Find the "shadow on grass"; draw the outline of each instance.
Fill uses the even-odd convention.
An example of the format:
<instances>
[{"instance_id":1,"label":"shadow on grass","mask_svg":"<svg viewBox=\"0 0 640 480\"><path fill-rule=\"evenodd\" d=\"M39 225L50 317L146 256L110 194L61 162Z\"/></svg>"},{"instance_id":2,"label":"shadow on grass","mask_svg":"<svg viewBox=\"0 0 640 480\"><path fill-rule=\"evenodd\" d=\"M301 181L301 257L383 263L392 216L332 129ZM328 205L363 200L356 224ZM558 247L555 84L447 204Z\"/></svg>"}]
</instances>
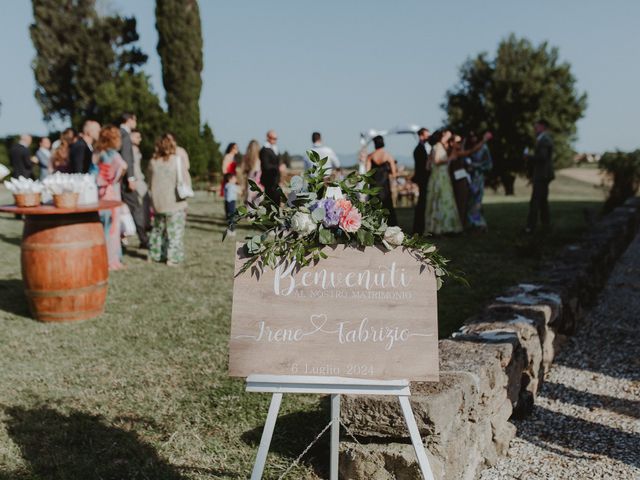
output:
<instances>
[{"instance_id":1,"label":"shadow on grass","mask_svg":"<svg viewBox=\"0 0 640 480\"><path fill-rule=\"evenodd\" d=\"M5 312L25 318L31 318L28 306L27 300L24 294L24 288L22 280L16 279L0 279L0 310Z\"/></svg>"},{"instance_id":2,"label":"shadow on grass","mask_svg":"<svg viewBox=\"0 0 640 480\"><path fill-rule=\"evenodd\" d=\"M142 250L131 247L125 247L127 248L123 248L123 254L127 257L135 258L143 260L147 260L147 255L146 250Z\"/></svg>"},{"instance_id":3,"label":"shadow on grass","mask_svg":"<svg viewBox=\"0 0 640 480\"><path fill-rule=\"evenodd\" d=\"M226 227L228 224L226 219L215 216L209 215L201 215L189 213L187 218L187 222L204 224L211 225L221 226Z\"/></svg>"},{"instance_id":4,"label":"shadow on grass","mask_svg":"<svg viewBox=\"0 0 640 480\"><path fill-rule=\"evenodd\" d=\"M187 224L192 223L208 225L226 227L229 225L226 219L222 217L209 215L201 215L189 213L187 219ZM251 230L251 226L245 223L236 224L236 228Z\"/></svg>"},{"instance_id":5,"label":"shadow on grass","mask_svg":"<svg viewBox=\"0 0 640 480\"><path fill-rule=\"evenodd\" d=\"M97 479L111 480L130 479L179 480L184 478L175 467L160 458L154 447L142 441L137 433L120 429L105 424L103 418L76 411L67 415L47 407L29 409L22 407L9 407L4 410L9 417L6 421L7 431L20 450L33 475L42 480L74 480Z\"/></svg>"},{"instance_id":6,"label":"shadow on grass","mask_svg":"<svg viewBox=\"0 0 640 480\"><path fill-rule=\"evenodd\" d=\"M296 412L279 416L276 423L269 452L277 453L294 461L317 436L330 420L329 396L320 400L320 408L314 411ZM300 462L311 466L320 478L328 478L329 450L330 429L328 429L302 458ZM254 447L257 451L263 430L263 426L244 432L241 437L244 442Z\"/></svg>"},{"instance_id":7,"label":"shadow on grass","mask_svg":"<svg viewBox=\"0 0 640 480\"><path fill-rule=\"evenodd\" d=\"M20 235L16 236L12 235L6 235L2 233L0 233L0 242L1 242L17 246L20 246L22 241L22 236Z\"/></svg>"}]
</instances>

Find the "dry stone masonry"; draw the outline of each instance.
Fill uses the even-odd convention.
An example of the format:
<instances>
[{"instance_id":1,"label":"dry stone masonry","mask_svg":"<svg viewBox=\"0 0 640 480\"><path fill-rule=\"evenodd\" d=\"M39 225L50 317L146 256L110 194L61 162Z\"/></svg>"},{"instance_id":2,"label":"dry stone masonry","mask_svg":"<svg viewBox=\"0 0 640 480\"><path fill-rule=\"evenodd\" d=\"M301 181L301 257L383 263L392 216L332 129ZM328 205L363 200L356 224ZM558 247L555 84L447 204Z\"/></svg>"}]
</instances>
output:
<instances>
[{"instance_id":1,"label":"dry stone masonry","mask_svg":"<svg viewBox=\"0 0 640 480\"><path fill-rule=\"evenodd\" d=\"M640 198L633 198L597 223L579 243L567 246L554 260L544 267L544 282L521 284L506 291L449 338L439 341L441 378L439 383L411 383L411 404L437 480L474 480L483 468L495 464L499 456L505 455L516 430L510 419L526 417L531 411L538 391L551 364L563 341L579 327L580 320L604 284L615 263L633 238L640 224ZM350 435L341 444L341 477L354 480L405 480L421 478L399 405L396 397L354 397L343 398L342 419Z\"/></svg>"}]
</instances>

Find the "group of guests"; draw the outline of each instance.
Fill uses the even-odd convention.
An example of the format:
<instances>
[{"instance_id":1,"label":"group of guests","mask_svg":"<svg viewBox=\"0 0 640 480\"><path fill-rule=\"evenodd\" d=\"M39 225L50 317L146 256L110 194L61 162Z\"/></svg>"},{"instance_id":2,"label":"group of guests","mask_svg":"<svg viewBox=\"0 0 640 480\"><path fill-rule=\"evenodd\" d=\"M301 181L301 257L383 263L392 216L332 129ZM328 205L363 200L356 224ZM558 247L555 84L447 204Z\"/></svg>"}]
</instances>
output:
<instances>
[{"instance_id":1,"label":"group of guests","mask_svg":"<svg viewBox=\"0 0 640 480\"><path fill-rule=\"evenodd\" d=\"M482 207L486 176L494 166L488 143L492 138L490 131L480 135L472 130L465 138L445 127L432 133L426 128L421 128L417 133L419 141L413 152L415 170L413 181L418 185L418 197L414 215L413 233L439 235L460 233L466 230L484 232L488 229ZM239 166L236 161L239 156L238 144L232 143L227 147L222 164L224 179L221 194L225 199L225 207L230 231L233 231L233 218L240 193L244 202L255 202L258 194L249 188L249 179L256 183L268 197L279 203L280 199L278 191L281 175L286 168L279 158L276 131L269 130L262 148L256 139L250 142ZM535 121L536 144L533 154L524 153L531 167L532 193L525 233L532 233L540 220L544 228L550 226L550 218L548 200L549 184L553 179L553 143L546 120ZM372 177L379 190L378 197L383 207L389 212L388 222L391 227L398 224L393 199L393 183L398 176L397 161L386 149L383 136L377 136L373 138L374 151L368 154L365 145L360 153L360 172L375 170ZM311 148L322 158L328 158L327 175L333 175L340 170L340 162L334 151L322 143L320 132L313 132ZM311 161L305 156L305 169L311 168ZM238 183L238 174L242 175L243 181Z\"/></svg>"},{"instance_id":2,"label":"group of guests","mask_svg":"<svg viewBox=\"0 0 640 480\"><path fill-rule=\"evenodd\" d=\"M486 231L487 225L482 213L482 201L484 193L484 175L492 169L492 158L486 142L491 139L491 133L486 133L480 138L472 131L465 139L448 129L439 129L432 134L426 127L418 131L419 142L414 151L415 173L414 180L420 189L414 217L413 233L421 234L425 232L436 235L462 232L466 228Z\"/></svg>"},{"instance_id":3,"label":"group of guests","mask_svg":"<svg viewBox=\"0 0 640 480\"><path fill-rule=\"evenodd\" d=\"M250 203L255 204L259 199L261 192L251 189L251 183L256 184L265 196L277 203L281 202L278 189L283 175L287 169L287 165L282 161L278 147L278 136L275 130L268 130L265 141L262 145L255 139L251 140L247 146L245 154L240 157L238 143L232 142L226 148L221 167L223 178L220 191L220 195L224 197L226 214L229 227L229 233L233 235L234 231L233 220L237 202ZM329 158L325 167L327 177L336 173L340 168L340 162L333 149L323 144L321 133L313 132L311 136L311 144L310 149L316 152L322 158ZM312 164L305 154L304 161L305 170L311 168Z\"/></svg>"},{"instance_id":4,"label":"group of guests","mask_svg":"<svg viewBox=\"0 0 640 480\"><path fill-rule=\"evenodd\" d=\"M35 167L38 167L38 175L41 180L54 172L69 173L95 173L96 171L92 162L93 146L98 142L101 130L100 123L91 120L84 123L82 130L78 133L72 128L65 129L57 140L52 143L49 137L41 137L35 155L31 156L29 148L32 142L32 135L25 134L21 135L19 141L10 148L10 156L12 167L12 175L16 177L35 178L36 174Z\"/></svg>"},{"instance_id":5,"label":"group of guests","mask_svg":"<svg viewBox=\"0 0 640 480\"><path fill-rule=\"evenodd\" d=\"M137 128L137 119L134 113L123 113L119 126L111 125L101 126L97 121L89 120L84 123L81 133L77 135L73 129L66 129L52 145L47 137L40 140L40 147L32 159L29 154L30 136L22 135L19 142L9 151L14 177L33 178L33 165L40 164L40 179L54 172L90 174L95 175L99 200L111 200L123 202L122 206L100 211L100 218L104 228L110 270L124 269L122 244L127 242L123 234L123 224L126 216L133 221L139 241L139 248L148 250L148 261L163 262L170 266L178 266L184 259L184 235L186 220L187 200L178 195L178 179L191 188L188 153L177 144L172 133L164 133L156 142L153 156L149 162L146 177L143 171L142 154L140 148L143 136Z\"/></svg>"},{"instance_id":6,"label":"group of guests","mask_svg":"<svg viewBox=\"0 0 640 480\"><path fill-rule=\"evenodd\" d=\"M491 169L492 161L486 142L492 137L487 133L480 140L473 132L465 139L447 129L438 130L432 134L428 129L422 128L417 132L419 141L413 153L415 165L413 181L418 185L418 197L414 214L413 233L421 235L427 233L436 235L462 232L464 228L486 229L486 223L483 217L481 208L484 189L484 174ZM397 162L385 148L384 138L380 135L373 138L374 151L366 155L364 171L374 170L373 179L379 190L378 196L384 208L389 211L388 224L395 227L398 223L392 197L392 184L397 176Z\"/></svg>"},{"instance_id":7,"label":"group of guests","mask_svg":"<svg viewBox=\"0 0 640 480\"><path fill-rule=\"evenodd\" d=\"M419 142L414 151L415 173L414 180L420 190L414 216L413 232L422 235L426 232L434 235L456 233L468 229L487 231L487 224L482 211L485 181L485 175L492 170L493 162L487 143L493 136L487 131L481 138L473 131L465 138L445 128L438 130L432 134L425 127L418 131ZM546 229L551 225L548 200L550 182L554 179L553 158L553 142L547 121L541 118L533 124L536 137L535 149L532 154L525 150L525 160L530 166L532 191L525 233L530 234L536 230L539 220Z\"/></svg>"},{"instance_id":8,"label":"group of guests","mask_svg":"<svg viewBox=\"0 0 640 480\"><path fill-rule=\"evenodd\" d=\"M480 139L473 132L464 139L446 129L439 130L431 134L428 129L423 128L418 131L419 143L414 152L415 166L415 175L413 179L419 189L413 229L416 234L441 234L462 232L465 227L486 229L486 222L482 214L482 199L484 191L484 174L492 169L492 159L486 143L491 137L488 133ZM281 177L286 167L280 160L277 144L278 136L274 130L269 130L262 146L255 140L250 141L244 155L240 157L237 143L230 143L226 149L222 164L223 180L220 195L224 197L226 214L230 233L234 231L233 219L238 201L255 202L259 193L250 189L250 180L260 187L266 196L279 203L280 199L278 189ZM392 185L398 174L397 162L387 150L382 136L375 136L373 140L374 152L362 154L363 172L374 170L372 179L379 188L378 197L383 207L389 212L388 222L391 227L397 225L398 221L393 201ZM340 170L340 162L334 151L323 143L320 132L313 132L311 150L316 151L321 158L328 158L326 175L331 176ZM311 161L304 155L305 170L311 167Z\"/></svg>"}]
</instances>

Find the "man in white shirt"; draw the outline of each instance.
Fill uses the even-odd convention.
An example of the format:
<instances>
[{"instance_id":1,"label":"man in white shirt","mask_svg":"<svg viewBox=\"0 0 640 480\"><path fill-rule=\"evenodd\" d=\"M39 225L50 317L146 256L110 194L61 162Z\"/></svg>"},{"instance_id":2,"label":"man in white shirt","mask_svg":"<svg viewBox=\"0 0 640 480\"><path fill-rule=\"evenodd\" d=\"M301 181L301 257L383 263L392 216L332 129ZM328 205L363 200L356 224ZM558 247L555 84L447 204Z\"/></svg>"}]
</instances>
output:
<instances>
[{"instance_id":1,"label":"man in white shirt","mask_svg":"<svg viewBox=\"0 0 640 480\"><path fill-rule=\"evenodd\" d=\"M321 134L318 132L313 132L312 137L312 147L311 149L319 155L320 159L327 157L328 160L325 166L326 170L325 175L330 176L334 169L340 168L340 162L334 151L329 147L322 144ZM305 171L311 168L312 164L308 157L305 154L304 161Z\"/></svg>"}]
</instances>

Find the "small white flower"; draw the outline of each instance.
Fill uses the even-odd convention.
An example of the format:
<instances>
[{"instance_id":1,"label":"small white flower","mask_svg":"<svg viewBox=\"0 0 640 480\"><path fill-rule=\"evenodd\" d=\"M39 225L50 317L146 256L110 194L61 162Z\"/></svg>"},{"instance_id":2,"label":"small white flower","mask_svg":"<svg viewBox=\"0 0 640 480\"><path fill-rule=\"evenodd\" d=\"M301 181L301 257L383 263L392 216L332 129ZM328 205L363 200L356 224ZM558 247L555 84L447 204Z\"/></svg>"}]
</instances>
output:
<instances>
[{"instance_id":1,"label":"small white flower","mask_svg":"<svg viewBox=\"0 0 640 480\"><path fill-rule=\"evenodd\" d=\"M383 237L384 241L393 246L398 246L402 245L404 238L404 234L400 227L395 226L391 226L386 229Z\"/></svg>"},{"instance_id":2,"label":"small white flower","mask_svg":"<svg viewBox=\"0 0 640 480\"><path fill-rule=\"evenodd\" d=\"M316 230L316 224L313 220L310 214L301 212L296 212L293 216L291 220L291 225L293 230L298 233L304 236L309 234Z\"/></svg>"},{"instance_id":3,"label":"small white flower","mask_svg":"<svg viewBox=\"0 0 640 480\"><path fill-rule=\"evenodd\" d=\"M343 193L340 187L327 187L326 191L325 198L332 199L336 200L343 199Z\"/></svg>"}]
</instances>

